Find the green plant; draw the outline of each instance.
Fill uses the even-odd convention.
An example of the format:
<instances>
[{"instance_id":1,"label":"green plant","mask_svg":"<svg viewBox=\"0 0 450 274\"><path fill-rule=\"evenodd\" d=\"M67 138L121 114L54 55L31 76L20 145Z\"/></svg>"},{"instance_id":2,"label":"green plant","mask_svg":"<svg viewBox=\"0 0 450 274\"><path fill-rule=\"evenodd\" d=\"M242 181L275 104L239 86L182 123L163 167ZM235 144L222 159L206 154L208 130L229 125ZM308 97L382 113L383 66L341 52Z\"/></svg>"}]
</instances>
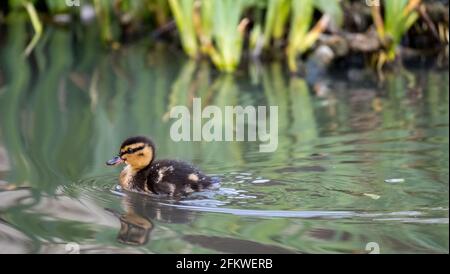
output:
<instances>
[{"instance_id":1,"label":"green plant","mask_svg":"<svg viewBox=\"0 0 450 274\"><path fill-rule=\"evenodd\" d=\"M297 71L296 59L298 55L303 53L309 49L315 42L331 21L338 26L342 23L342 11L338 0L325 1L323 0L304 0L300 1L292 0L269 0L264 33L264 43L267 48L271 38L278 42L283 36L286 23L291 13L291 19L286 51L289 69L293 72ZM323 14L321 18L310 31L310 27L313 22L313 14L315 9L320 10Z\"/></svg>"},{"instance_id":2,"label":"green plant","mask_svg":"<svg viewBox=\"0 0 450 274\"><path fill-rule=\"evenodd\" d=\"M195 0L169 0L169 5L174 17L179 33L181 39L181 43L184 50L191 58L197 58L198 54L198 44L194 26L193 16L194 14L194 6Z\"/></svg>"},{"instance_id":3,"label":"green plant","mask_svg":"<svg viewBox=\"0 0 450 274\"><path fill-rule=\"evenodd\" d=\"M70 8L66 3L66 1L56 0L46 0L45 2L47 5L51 13L54 14L62 12L67 12L71 9Z\"/></svg>"},{"instance_id":4,"label":"green plant","mask_svg":"<svg viewBox=\"0 0 450 274\"><path fill-rule=\"evenodd\" d=\"M111 7L110 8L111 3L107 0L93 0L95 11L96 12L101 30L101 36L104 41L108 42L112 42L113 40L113 36L111 28L111 15L110 11Z\"/></svg>"},{"instance_id":5,"label":"green plant","mask_svg":"<svg viewBox=\"0 0 450 274\"><path fill-rule=\"evenodd\" d=\"M213 62L219 70L230 72L234 71L239 63L241 56L243 43L244 32L249 20L245 18L241 20L241 15L245 7L245 0L230 1L226 0L215 0L214 3L213 39L215 47L210 47L208 52Z\"/></svg>"},{"instance_id":6,"label":"green plant","mask_svg":"<svg viewBox=\"0 0 450 274\"><path fill-rule=\"evenodd\" d=\"M378 56L377 64L379 68L386 62L394 60L396 55L396 49L400 43L402 37L414 23L419 16L417 11L415 10L422 0L386 0L383 1L384 9L384 20L381 16L380 7L375 5L371 9L372 16L376 27L377 33L385 49Z\"/></svg>"},{"instance_id":7,"label":"green plant","mask_svg":"<svg viewBox=\"0 0 450 274\"><path fill-rule=\"evenodd\" d=\"M309 30L311 24L313 20L314 4L313 0L305 0L303 1L296 1L292 2L292 13L291 24L288 39L288 44L286 51L289 69L292 72L296 72L297 68L296 59L298 55L303 53L312 46L319 36L325 29L328 24L329 19L328 15L324 15L315 26L312 30Z\"/></svg>"},{"instance_id":8,"label":"green plant","mask_svg":"<svg viewBox=\"0 0 450 274\"><path fill-rule=\"evenodd\" d=\"M250 2L247 0L238 0L234 1L222 0L216 0L197 2L190 0L185 1L173 0L169 0L170 6L176 22L177 27L179 31L183 48L188 55L193 58L197 58L200 49L202 53L208 56L216 67L222 71L231 72L235 70L240 61L244 38L244 32L249 20L245 18L241 20L241 15L245 8Z\"/></svg>"},{"instance_id":9,"label":"green plant","mask_svg":"<svg viewBox=\"0 0 450 274\"><path fill-rule=\"evenodd\" d=\"M28 56L34 48L38 42L42 34L43 30L43 26L35 9L34 5L30 2L27 1L23 3L23 4L30 18L35 33L32 39L26 48L24 52L25 56Z\"/></svg>"},{"instance_id":10,"label":"green plant","mask_svg":"<svg viewBox=\"0 0 450 274\"><path fill-rule=\"evenodd\" d=\"M155 19L158 26L162 26L168 22L169 21L170 11L169 5L167 1L168 0L146 0L147 7L150 12L150 13L154 14Z\"/></svg>"},{"instance_id":11,"label":"green plant","mask_svg":"<svg viewBox=\"0 0 450 274\"><path fill-rule=\"evenodd\" d=\"M283 37L285 29L284 30L290 12L291 6L291 0L269 0L268 3L265 22L264 31L264 45L266 48L269 46L271 38L275 41L279 41Z\"/></svg>"}]
</instances>

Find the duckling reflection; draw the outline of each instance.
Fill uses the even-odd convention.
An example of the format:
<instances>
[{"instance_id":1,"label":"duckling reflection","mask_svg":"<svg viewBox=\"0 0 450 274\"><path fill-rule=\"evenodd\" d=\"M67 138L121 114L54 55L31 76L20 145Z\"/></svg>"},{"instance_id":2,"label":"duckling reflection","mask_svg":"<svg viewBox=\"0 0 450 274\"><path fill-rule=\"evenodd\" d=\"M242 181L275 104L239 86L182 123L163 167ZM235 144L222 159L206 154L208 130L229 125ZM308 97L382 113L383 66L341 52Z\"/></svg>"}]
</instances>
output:
<instances>
[{"instance_id":1,"label":"duckling reflection","mask_svg":"<svg viewBox=\"0 0 450 274\"><path fill-rule=\"evenodd\" d=\"M153 230L153 224L151 221L133 213L126 213L118 216L120 221L121 225L117 238L118 242L123 244L136 245L145 245L148 241L150 232Z\"/></svg>"},{"instance_id":2,"label":"duckling reflection","mask_svg":"<svg viewBox=\"0 0 450 274\"><path fill-rule=\"evenodd\" d=\"M106 209L114 214L119 219L121 226L117 237L117 241L123 244L132 245L146 245L150 239L150 234L153 230L155 228L154 221L166 223L179 223L177 224L189 223L193 221L195 217L195 212L193 212L158 203L158 200L154 200L154 197L150 197L137 193L127 192L127 193L122 202L126 213L121 213L113 209ZM166 199L164 203L170 203Z\"/></svg>"}]
</instances>

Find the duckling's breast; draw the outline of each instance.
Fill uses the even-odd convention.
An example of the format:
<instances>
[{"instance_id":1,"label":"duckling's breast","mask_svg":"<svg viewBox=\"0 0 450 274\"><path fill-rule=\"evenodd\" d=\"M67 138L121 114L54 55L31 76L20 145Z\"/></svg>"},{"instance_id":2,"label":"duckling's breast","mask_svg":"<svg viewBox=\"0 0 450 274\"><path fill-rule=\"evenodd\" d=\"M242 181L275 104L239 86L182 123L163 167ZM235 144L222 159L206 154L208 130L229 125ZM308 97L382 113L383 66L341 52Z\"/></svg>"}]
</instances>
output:
<instances>
[{"instance_id":1,"label":"duckling's breast","mask_svg":"<svg viewBox=\"0 0 450 274\"><path fill-rule=\"evenodd\" d=\"M120 175L119 180L120 185L123 189L130 190L133 188L133 179L136 174L136 170L135 172L131 167L131 166L128 165L121 171Z\"/></svg>"}]
</instances>

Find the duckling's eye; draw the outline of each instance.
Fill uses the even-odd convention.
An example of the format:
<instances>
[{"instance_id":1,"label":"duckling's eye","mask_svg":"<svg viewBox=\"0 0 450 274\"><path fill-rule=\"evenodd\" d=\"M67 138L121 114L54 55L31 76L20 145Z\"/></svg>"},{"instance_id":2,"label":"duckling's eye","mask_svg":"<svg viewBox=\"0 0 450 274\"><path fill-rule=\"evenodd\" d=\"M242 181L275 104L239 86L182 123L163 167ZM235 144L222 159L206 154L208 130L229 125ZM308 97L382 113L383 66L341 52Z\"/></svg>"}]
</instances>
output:
<instances>
[{"instance_id":1,"label":"duckling's eye","mask_svg":"<svg viewBox=\"0 0 450 274\"><path fill-rule=\"evenodd\" d=\"M130 148L128 148L127 151L127 153L132 153L134 151Z\"/></svg>"}]
</instances>

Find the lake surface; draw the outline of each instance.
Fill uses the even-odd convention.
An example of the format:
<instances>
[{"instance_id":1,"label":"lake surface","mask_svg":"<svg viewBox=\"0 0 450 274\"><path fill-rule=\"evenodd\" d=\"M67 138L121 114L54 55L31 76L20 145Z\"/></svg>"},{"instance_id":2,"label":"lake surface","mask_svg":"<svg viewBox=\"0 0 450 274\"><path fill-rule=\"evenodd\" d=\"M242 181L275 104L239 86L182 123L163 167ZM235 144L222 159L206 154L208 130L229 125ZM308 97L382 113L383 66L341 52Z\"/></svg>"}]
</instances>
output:
<instances>
[{"instance_id":1,"label":"lake surface","mask_svg":"<svg viewBox=\"0 0 450 274\"><path fill-rule=\"evenodd\" d=\"M208 64L189 62L180 51L160 44L137 43L112 52L105 51L96 41L96 30L75 28L72 33L48 27L34 52L27 60L21 54L30 38L25 35L25 21L18 20L2 31L0 42L0 253L103 253L367 253L374 242L380 253L449 253L449 84L448 71L424 70L403 71L385 75L385 83L377 83L372 74L356 70L334 73L329 82L329 93L315 94L301 78L289 78L282 65L276 63L259 66L250 63L233 76L216 73ZM117 189L119 168L107 168L104 162L116 154L123 138L139 134L152 136L157 145L157 157L180 159L194 163L207 173L222 178L222 188L176 200L122 192ZM221 107L229 105L279 106L278 149L273 153L260 153L256 142L173 142L168 133L173 122L168 115L171 107L178 105L190 106L193 97L202 98L202 103Z\"/></svg>"}]
</instances>

